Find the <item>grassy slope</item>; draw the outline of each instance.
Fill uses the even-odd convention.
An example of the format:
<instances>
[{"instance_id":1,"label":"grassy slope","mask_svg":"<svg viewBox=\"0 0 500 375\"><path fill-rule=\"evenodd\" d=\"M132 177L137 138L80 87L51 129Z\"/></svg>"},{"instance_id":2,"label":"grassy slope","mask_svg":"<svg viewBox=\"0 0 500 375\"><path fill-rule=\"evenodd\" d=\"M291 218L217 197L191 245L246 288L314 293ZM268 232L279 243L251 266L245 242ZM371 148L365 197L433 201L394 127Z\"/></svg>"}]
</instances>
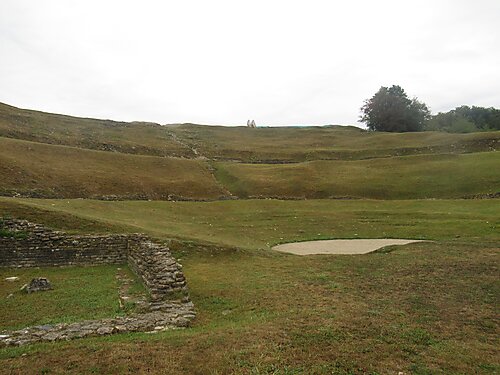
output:
<instances>
[{"instance_id":1,"label":"grassy slope","mask_svg":"<svg viewBox=\"0 0 500 375\"><path fill-rule=\"evenodd\" d=\"M72 234L94 234L117 233L133 232L133 228L127 226L123 226L107 223L101 220L95 220L87 219L60 211L41 209L21 204L15 200L0 199L0 218L15 218L27 220L36 223L42 224L47 227L56 230L60 230Z\"/></svg>"},{"instance_id":2,"label":"grassy slope","mask_svg":"<svg viewBox=\"0 0 500 375\"><path fill-rule=\"evenodd\" d=\"M135 334L0 350L0 373L28 374L33 373L161 373L168 369L169 374L263 374L362 374L411 373L488 374L500 370L498 358L498 323L496 309L500 292L498 278L498 200L482 201L244 201L201 203L183 202L101 202L76 200L62 201L0 199L2 203L34 205L49 208L54 215L61 211L111 222L124 222L167 235L174 233L206 239L215 234L217 241L255 248L279 241L281 236L292 239L315 238L319 230L332 237L383 234L390 236L406 236L418 233L441 241L415 244L360 256L323 256L301 257L256 250L179 250L198 315L194 328L183 331L172 331L155 335ZM457 232L466 238L454 239Z\"/></svg>"},{"instance_id":3,"label":"grassy slope","mask_svg":"<svg viewBox=\"0 0 500 375\"><path fill-rule=\"evenodd\" d=\"M452 134L432 132L396 134L366 132L353 127L256 128L185 125L165 126L140 123L121 123L105 120L85 119L20 109L0 104L0 194L63 198L101 198L112 195L132 199L167 199L169 195L194 199L214 199L228 195L226 188L241 198L255 196L301 198L357 197L387 199L462 197L468 195L497 192L499 188L498 153L494 153L500 139L500 131L469 134ZM150 155L181 155L191 159L200 156L216 159L234 159L246 161L276 161L283 162L312 161L290 165L252 165L229 162L218 162L160 157ZM213 179L210 163L216 168L219 181ZM37 142L17 140L12 138L29 139ZM92 151L87 149L100 149L108 151ZM342 159L325 161L317 159ZM404 158L397 155L413 155Z\"/></svg>"},{"instance_id":4,"label":"grassy slope","mask_svg":"<svg viewBox=\"0 0 500 375\"><path fill-rule=\"evenodd\" d=\"M458 155L427 155L353 161L316 161L294 164L264 165L260 164L222 163L215 164L217 178L232 193L242 198L253 197L325 198L344 196L383 199L457 198L482 193L495 193L500 191L500 153L495 152Z\"/></svg>"},{"instance_id":5,"label":"grassy slope","mask_svg":"<svg viewBox=\"0 0 500 375\"><path fill-rule=\"evenodd\" d=\"M169 195L194 199L215 199L227 195L226 188L238 197L328 198L345 196L384 199L446 198L498 192L500 187L500 175L496 167L500 160L499 152L489 152L460 155L429 155L350 161L317 161L293 164L267 165L263 164L215 163L217 182L212 174L211 168L205 161L136 155L87 150L63 146L49 145L0 137L0 193L7 195L18 193L25 196L64 198L98 198L114 195L122 198L137 199L167 199Z\"/></svg>"},{"instance_id":6,"label":"grassy slope","mask_svg":"<svg viewBox=\"0 0 500 375\"><path fill-rule=\"evenodd\" d=\"M170 128L175 134L186 143L197 149L199 153L211 159L254 161L297 161L327 159L345 160L418 154L458 153L498 150L500 132L491 132L467 134L450 134L439 132L407 133L381 133L367 132L355 127L302 127L256 128L183 125Z\"/></svg>"},{"instance_id":7,"label":"grassy slope","mask_svg":"<svg viewBox=\"0 0 500 375\"><path fill-rule=\"evenodd\" d=\"M175 156L194 157L192 151L174 140L167 127L148 123L130 123L74 117L29 110L21 109L0 103L0 136L52 144L57 144L92 149L161 156Z\"/></svg>"},{"instance_id":8,"label":"grassy slope","mask_svg":"<svg viewBox=\"0 0 500 375\"><path fill-rule=\"evenodd\" d=\"M7 194L15 192L30 196L61 197L94 197L114 195L125 197L160 199L167 199L169 194L196 199L214 199L224 194L205 163L195 160L135 155L87 150L64 146L49 145L0 137L0 192Z\"/></svg>"},{"instance_id":9,"label":"grassy slope","mask_svg":"<svg viewBox=\"0 0 500 375\"><path fill-rule=\"evenodd\" d=\"M84 200L59 200L13 199L1 198L0 202L15 202L37 208L66 213L92 220L99 220L112 225L125 226L163 238L181 238L251 249L268 248L276 243L325 238L411 238L440 240L460 237L471 241L498 240L500 200L432 200L410 201L360 201L318 200L296 201L256 200L209 202L147 202L129 201L111 202Z\"/></svg>"},{"instance_id":10,"label":"grassy slope","mask_svg":"<svg viewBox=\"0 0 500 375\"><path fill-rule=\"evenodd\" d=\"M245 161L261 161L265 160L294 161L325 159L341 159L346 160L416 154L443 153L457 153L487 151L498 148L500 132L490 132L467 134L450 134L438 132L395 134L365 132L355 127L302 127L258 128L187 125L162 126L148 123L129 123L74 117L21 109L0 103L0 136L52 144L68 145L83 148L146 155L196 157L190 147L197 149L200 155L216 159L233 159Z\"/></svg>"}]
</instances>

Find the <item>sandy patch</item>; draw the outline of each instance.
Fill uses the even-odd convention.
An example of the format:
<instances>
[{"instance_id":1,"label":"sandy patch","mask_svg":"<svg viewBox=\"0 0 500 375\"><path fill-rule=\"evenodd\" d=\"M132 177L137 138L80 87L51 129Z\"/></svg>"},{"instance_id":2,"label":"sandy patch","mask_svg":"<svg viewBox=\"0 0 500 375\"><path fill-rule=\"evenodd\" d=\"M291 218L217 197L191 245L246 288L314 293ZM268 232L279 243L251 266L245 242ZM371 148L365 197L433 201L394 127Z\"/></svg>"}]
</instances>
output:
<instances>
[{"instance_id":1,"label":"sandy patch","mask_svg":"<svg viewBox=\"0 0 500 375\"><path fill-rule=\"evenodd\" d=\"M420 240L394 239L352 239L348 240L327 240L311 241L291 243L274 246L272 249L278 251L300 255L325 254L349 255L356 254L365 254L376 250L386 246L395 245L404 245L416 242L423 242Z\"/></svg>"}]
</instances>

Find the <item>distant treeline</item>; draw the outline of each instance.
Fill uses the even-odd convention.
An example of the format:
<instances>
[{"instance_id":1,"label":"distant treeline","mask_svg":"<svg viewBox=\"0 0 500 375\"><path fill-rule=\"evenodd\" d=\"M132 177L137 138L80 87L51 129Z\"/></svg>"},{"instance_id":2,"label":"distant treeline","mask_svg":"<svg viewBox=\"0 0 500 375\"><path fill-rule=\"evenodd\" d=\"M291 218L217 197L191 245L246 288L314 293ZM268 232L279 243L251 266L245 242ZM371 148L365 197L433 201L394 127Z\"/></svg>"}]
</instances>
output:
<instances>
[{"instance_id":1,"label":"distant treeline","mask_svg":"<svg viewBox=\"0 0 500 375\"><path fill-rule=\"evenodd\" d=\"M400 85L393 85L389 87L382 86L371 98L364 101L361 111L360 121L365 123L368 129L373 131L396 132L441 131L456 133L464 133L493 130L500 130L500 110L492 107L488 108L473 106L471 107L464 105L444 113L440 112L436 115L432 115L428 106L415 97L411 99Z\"/></svg>"},{"instance_id":2,"label":"distant treeline","mask_svg":"<svg viewBox=\"0 0 500 375\"><path fill-rule=\"evenodd\" d=\"M447 112L441 112L431 117L424 125L424 130L428 130L443 131L455 133L465 133L481 131L496 130L500 130L500 110L492 107L488 108L473 106L471 107L464 105Z\"/></svg>"}]
</instances>

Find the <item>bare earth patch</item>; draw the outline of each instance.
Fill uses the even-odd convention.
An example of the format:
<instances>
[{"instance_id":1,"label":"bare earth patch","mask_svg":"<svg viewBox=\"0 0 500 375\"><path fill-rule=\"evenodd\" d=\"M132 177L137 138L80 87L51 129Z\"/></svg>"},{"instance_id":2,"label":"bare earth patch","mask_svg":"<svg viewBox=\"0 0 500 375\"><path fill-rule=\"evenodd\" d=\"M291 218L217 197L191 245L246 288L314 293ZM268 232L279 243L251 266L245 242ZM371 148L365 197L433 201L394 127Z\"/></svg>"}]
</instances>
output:
<instances>
[{"instance_id":1,"label":"bare earth patch","mask_svg":"<svg viewBox=\"0 0 500 375\"><path fill-rule=\"evenodd\" d=\"M423 242L420 240L394 239L348 239L344 240L325 240L298 242L279 245L273 247L272 249L282 252L290 253L298 255L331 254L342 255L365 254L390 245L404 245L416 242Z\"/></svg>"}]
</instances>

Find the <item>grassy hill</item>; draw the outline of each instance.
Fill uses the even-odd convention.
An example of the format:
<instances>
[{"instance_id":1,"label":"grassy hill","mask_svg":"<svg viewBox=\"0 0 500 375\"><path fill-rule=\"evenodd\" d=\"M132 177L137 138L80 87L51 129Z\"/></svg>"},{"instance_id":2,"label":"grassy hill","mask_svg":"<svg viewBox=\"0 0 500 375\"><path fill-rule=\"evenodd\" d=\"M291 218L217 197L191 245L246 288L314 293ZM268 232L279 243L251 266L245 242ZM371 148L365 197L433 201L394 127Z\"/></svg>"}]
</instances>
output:
<instances>
[{"instance_id":1,"label":"grassy hill","mask_svg":"<svg viewBox=\"0 0 500 375\"><path fill-rule=\"evenodd\" d=\"M299 199L310 198L340 198L344 197L384 199L458 198L480 194L495 193L500 191L500 152L486 152L486 153L429 155L398 157L350 161L315 161L292 164L268 164L216 163L216 177L230 192L241 198L262 197L295 198Z\"/></svg>"},{"instance_id":2,"label":"grassy hill","mask_svg":"<svg viewBox=\"0 0 500 375\"><path fill-rule=\"evenodd\" d=\"M431 132L395 134L367 132L355 127L342 126L262 128L204 126L189 124L164 126L148 123L129 123L80 118L20 109L0 103L0 195L59 198L142 199L214 199L232 197L329 198L348 197L386 199L455 198L500 192L499 155L496 151L500 140L500 132L457 134Z\"/></svg>"},{"instance_id":3,"label":"grassy hill","mask_svg":"<svg viewBox=\"0 0 500 375\"><path fill-rule=\"evenodd\" d=\"M130 123L74 117L16 108L0 103L0 136L52 144L65 145L89 149L158 156L177 156L189 158L203 157L215 160L234 160L248 162L294 162L324 159L345 160L420 154L482 152L497 149L500 141L500 132L487 132L467 134L451 134L440 132L408 133L403 134L367 132L352 126L298 127L261 128L251 129L243 127L204 126L191 124L162 126L158 124L136 122Z\"/></svg>"},{"instance_id":4,"label":"grassy hill","mask_svg":"<svg viewBox=\"0 0 500 375\"><path fill-rule=\"evenodd\" d=\"M43 144L0 137L0 195L52 198L143 199L163 200L174 199L210 200L231 197L276 197L288 199L319 198L342 198L346 197L384 199L455 198L500 192L500 175L497 166L500 162L500 153L490 152L455 155L429 155L346 161L316 161L288 164L249 164L229 162L211 162L203 160L139 155L89 150L65 146Z\"/></svg>"},{"instance_id":5,"label":"grassy hill","mask_svg":"<svg viewBox=\"0 0 500 375\"><path fill-rule=\"evenodd\" d=\"M187 144L196 149L198 153L210 159L235 161L268 163L281 162L295 162L326 159L341 160L350 160L410 155L449 153L462 153L491 151L499 148L500 132L490 132L467 134L451 134L440 132L402 133L384 133L368 132L352 126L300 127L267 127L257 128L186 125L172 127L173 132Z\"/></svg>"},{"instance_id":6,"label":"grassy hill","mask_svg":"<svg viewBox=\"0 0 500 375\"><path fill-rule=\"evenodd\" d=\"M0 103L0 136L43 143L72 146L89 149L108 151L116 151L124 153L164 156L172 156L195 157L191 150L173 139L167 128L157 124L136 122L131 123L75 117L22 109Z\"/></svg>"},{"instance_id":7,"label":"grassy hill","mask_svg":"<svg viewBox=\"0 0 500 375\"><path fill-rule=\"evenodd\" d=\"M216 199L225 195L224 190L217 184L206 163L197 160L137 155L81 149L73 147L43 144L0 137L0 193L4 195L16 195L41 197L88 198L92 197L110 199L117 197L123 199L166 199L170 197L174 199Z\"/></svg>"}]
</instances>

